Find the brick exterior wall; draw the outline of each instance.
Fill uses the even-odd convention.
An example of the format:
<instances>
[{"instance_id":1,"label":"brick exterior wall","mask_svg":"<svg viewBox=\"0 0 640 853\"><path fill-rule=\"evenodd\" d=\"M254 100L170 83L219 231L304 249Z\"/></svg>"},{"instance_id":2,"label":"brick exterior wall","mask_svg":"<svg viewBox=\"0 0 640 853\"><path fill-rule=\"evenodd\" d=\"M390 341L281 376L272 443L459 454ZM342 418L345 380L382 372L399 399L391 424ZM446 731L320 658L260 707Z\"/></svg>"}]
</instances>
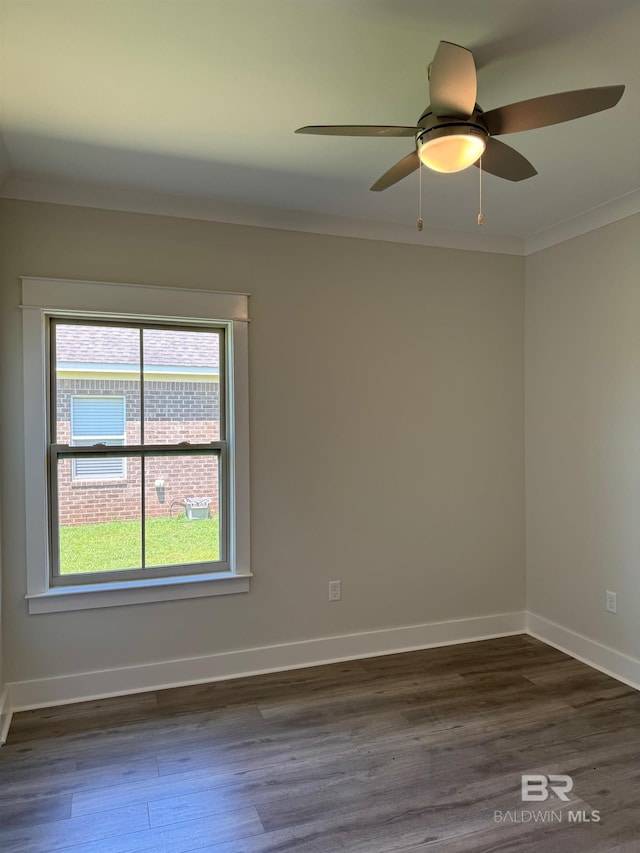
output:
<instances>
[{"instance_id":1,"label":"brick exterior wall","mask_svg":"<svg viewBox=\"0 0 640 853\"><path fill-rule=\"evenodd\" d=\"M207 442L219 439L219 386L217 382L147 381L145 385L145 444L168 444L181 441ZM73 479L71 459L59 460L58 489L59 523L65 526L114 520L139 520L141 513L141 466L139 458L127 457L125 465L125 478L99 480ZM145 506L147 518L168 517L173 503L187 498L209 498L211 515L218 513L218 463L216 457L184 455L179 457L165 456L147 457L145 474ZM137 381L93 378L57 380L57 443L70 443L71 397L84 395L93 396L107 395L125 397L127 444L140 444L140 408L139 385ZM174 503L173 514L184 512L184 507ZM156 480L164 480L165 489L155 489Z\"/></svg>"}]
</instances>

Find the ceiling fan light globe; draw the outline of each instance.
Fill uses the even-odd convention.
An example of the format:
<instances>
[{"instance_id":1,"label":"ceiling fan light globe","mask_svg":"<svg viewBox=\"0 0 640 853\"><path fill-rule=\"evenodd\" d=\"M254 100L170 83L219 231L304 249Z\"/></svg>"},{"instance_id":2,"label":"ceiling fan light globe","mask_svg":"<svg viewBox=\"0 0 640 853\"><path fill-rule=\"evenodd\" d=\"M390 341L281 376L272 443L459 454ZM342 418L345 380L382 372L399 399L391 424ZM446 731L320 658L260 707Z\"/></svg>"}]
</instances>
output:
<instances>
[{"instance_id":1,"label":"ceiling fan light globe","mask_svg":"<svg viewBox=\"0 0 640 853\"><path fill-rule=\"evenodd\" d=\"M442 128L424 135L418 142L418 154L422 163L433 171L444 173L452 173L464 170L477 161L482 155L486 147L486 142L483 134L475 132L465 126L458 128Z\"/></svg>"}]
</instances>

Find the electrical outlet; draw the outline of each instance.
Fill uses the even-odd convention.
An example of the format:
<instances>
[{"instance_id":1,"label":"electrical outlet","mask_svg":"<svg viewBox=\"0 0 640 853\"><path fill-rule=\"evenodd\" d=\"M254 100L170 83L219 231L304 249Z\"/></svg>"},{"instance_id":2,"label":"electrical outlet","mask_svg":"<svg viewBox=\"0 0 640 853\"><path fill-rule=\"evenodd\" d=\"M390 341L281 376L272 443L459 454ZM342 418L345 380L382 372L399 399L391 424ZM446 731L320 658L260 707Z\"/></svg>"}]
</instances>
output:
<instances>
[{"instance_id":1,"label":"electrical outlet","mask_svg":"<svg viewBox=\"0 0 640 853\"><path fill-rule=\"evenodd\" d=\"M329 601L333 602L341 600L341 581L338 580L329 582Z\"/></svg>"},{"instance_id":2,"label":"electrical outlet","mask_svg":"<svg viewBox=\"0 0 640 853\"><path fill-rule=\"evenodd\" d=\"M606 610L613 614L617 614L617 593L610 591L606 591Z\"/></svg>"}]
</instances>

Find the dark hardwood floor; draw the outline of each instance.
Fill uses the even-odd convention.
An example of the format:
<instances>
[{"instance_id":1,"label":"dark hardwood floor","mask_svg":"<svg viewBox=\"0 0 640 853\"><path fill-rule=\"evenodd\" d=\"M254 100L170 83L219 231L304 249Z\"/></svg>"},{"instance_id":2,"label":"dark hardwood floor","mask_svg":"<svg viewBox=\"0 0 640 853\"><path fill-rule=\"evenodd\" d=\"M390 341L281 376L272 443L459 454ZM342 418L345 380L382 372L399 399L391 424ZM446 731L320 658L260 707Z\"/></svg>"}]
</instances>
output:
<instances>
[{"instance_id":1,"label":"dark hardwood floor","mask_svg":"<svg viewBox=\"0 0 640 853\"><path fill-rule=\"evenodd\" d=\"M0 850L4 853L138 853L143 850L158 853L312 853L358 853L532 851L640 851L640 693L524 635L268 675L15 714L7 744L0 751ZM574 783L567 802L553 795L545 802L521 802L521 774L570 774Z\"/></svg>"}]
</instances>

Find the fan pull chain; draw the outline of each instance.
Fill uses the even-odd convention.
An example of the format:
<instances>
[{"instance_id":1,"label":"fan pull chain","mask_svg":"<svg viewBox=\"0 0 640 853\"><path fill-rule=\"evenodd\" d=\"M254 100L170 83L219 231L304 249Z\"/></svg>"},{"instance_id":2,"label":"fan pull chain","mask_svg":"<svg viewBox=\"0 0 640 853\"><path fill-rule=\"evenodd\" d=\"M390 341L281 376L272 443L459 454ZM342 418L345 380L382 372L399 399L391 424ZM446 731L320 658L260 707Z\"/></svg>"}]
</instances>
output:
<instances>
[{"instance_id":1,"label":"fan pull chain","mask_svg":"<svg viewBox=\"0 0 640 853\"><path fill-rule=\"evenodd\" d=\"M417 223L417 229L420 233L423 229L422 208L422 162L420 162L418 167L419 175L419 217Z\"/></svg>"},{"instance_id":2,"label":"fan pull chain","mask_svg":"<svg viewBox=\"0 0 640 853\"><path fill-rule=\"evenodd\" d=\"M479 162L479 211L477 221L478 226L482 225L484 221L484 216L482 210L482 157L480 157Z\"/></svg>"}]
</instances>

